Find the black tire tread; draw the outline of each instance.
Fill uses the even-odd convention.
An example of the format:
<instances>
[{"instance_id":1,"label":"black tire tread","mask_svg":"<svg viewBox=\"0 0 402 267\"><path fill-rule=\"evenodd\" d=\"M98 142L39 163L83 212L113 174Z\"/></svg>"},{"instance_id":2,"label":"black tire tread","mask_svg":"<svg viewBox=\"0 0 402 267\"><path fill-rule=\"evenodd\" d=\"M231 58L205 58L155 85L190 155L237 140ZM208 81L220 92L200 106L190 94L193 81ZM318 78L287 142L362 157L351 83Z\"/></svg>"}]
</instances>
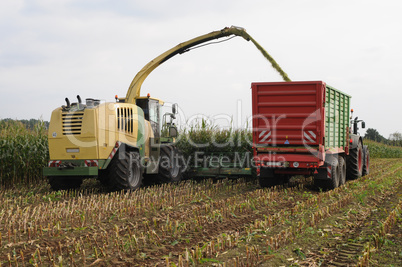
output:
<instances>
[{"instance_id":1,"label":"black tire tread","mask_svg":"<svg viewBox=\"0 0 402 267\"><path fill-rule=\"evenodd\" d=\"M175 146L167 145L162 145L160 151L160 157L159 172L157 176L158 183L159 182L165 183L174 182L180 182L182 179L185 169L180 160L174 163L174 164L178 164L179 169L176 175L173 175L170 169L166 168L166 164L163 163L167 160L172 160L172 156L174 161L181 158L181 153Z\"/></svg>"},{"instance_id":2,"label":"black tire tread","mask_svg":"<svg viewBox=\"0 0 402 267\"><path fill-rule=\"evenodd\" d=\"M363 175L362 174L359 169L358 159L359 151L362 149L362 145L360 141L359 142L357 148L351 149L348 157L347 158L347 179L352 180L354 180L359 178Z\"/></svg>"},{"instance_id":3,"label":"black tire tread","mask_svg":"<svg viewBox=\"0 0 402 267\"><path fill-rule=\"evenodd\" d=\"M363 148L363 155L364 160L363 161L363 165L362 176L368 175L370 172L370 156L369 149L367 145L364 145Z\"/></svg>"},{"instance_id":4,"label":"black tire tread","mask_svg":"<svg viewBox=\"0 0 402 267\"><path fill-rule=\"evenodd\" d=\"M344 158L345 157L340 156L338 160L339 160L339 186L344 185L346 182L346 174L347 176L346 167L346 162Z\"/></svg>"},{"instance_id":5,"label":"black tire tread","mask_svg":"<svg viewBox=\"0 0 402 267\"><path fill-rule=\"evenodd\" d=\"M142 172L140 166L140 158L138 152L125 151L123 156L119 158L120 154L118 152L112 160L108 168L108 175L107 173L108 178L107 183L109 188L113 191L130 190L134 190L140 187L142 182ZM138 183L134 185L130 185L129 180L131 175L136 175L131 173L134 170L130 170L130 166L135 167L135 171L140 173L140 178ZM137 164L137 168L132 164ZM130 160L132 163L130 164Z\"/></svg>"}]
</instances>

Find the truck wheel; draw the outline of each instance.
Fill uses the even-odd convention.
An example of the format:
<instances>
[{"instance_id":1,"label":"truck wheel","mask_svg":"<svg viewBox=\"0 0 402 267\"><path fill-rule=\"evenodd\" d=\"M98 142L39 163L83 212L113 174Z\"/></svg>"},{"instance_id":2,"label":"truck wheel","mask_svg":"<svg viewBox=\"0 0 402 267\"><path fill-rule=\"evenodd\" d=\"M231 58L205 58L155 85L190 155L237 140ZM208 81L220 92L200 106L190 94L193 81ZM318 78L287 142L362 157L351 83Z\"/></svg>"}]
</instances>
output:
<instances>
[{"instance_id":1,"label":"truck wheel","mask_svg":"<svg viewBox=\"0 0 402 267\"><path fill-rule=\"evenodd\" d=\"M158 180L161 182L177 182L181 181L184 168L182 164L182 159L180 151L176 147L168 145L161 146Z\"/></svg>"},{"instance_id":2,"label":"truck wheel","mask_svg":"<svg viewBox=\"0 0 402 267\"><path fill-rule=\"evenodd\" d=\"M140 161L140 157L139 152L125 151L123 155L116 154L116 155L111 162L108 168L108 185L110 189L114 191L127 190L134 190L138 189L141 185L142 181L142 171Z\"/></svg>"},{"instance_id":3,"label":"truck wheel","mask_svg":"<svg viewBox=\"0 0 402 267\"><path fill-rule=\"evenodd\" d=\"M362 174L363 176L369 174L370 170L369 166L370 164L370 155L369 150L367 145L363 146L364 161L363 162L363 170Z\"/></svg>"},{"instance_id":4,"label":"truck wheel","mask_svg":"<svg viewBox=\"0 0 402 267\"><path fill-rule=\"evenodd\" d=\"M339 160L339 186L344 185L346 182L346 171L347 167L346 166L346 162L344 158L343 157L339 157L338 162Z\"/></svg>"},{"instance_id":5,"label":"truck wheel","mask_svg":"<svg viewBox=\"0 0 402 267\"><path fill-rule=\"evenodd\" d=\"M334 189L339 186L340 182L340 173L339 162L337 157L331 157L329 161L329 163L327 163L327 167L325 171L326 172L326 176L323 180L321 176L320 179L317 177L314 178L314 184L317 188L321 188L323 190L330 190Z\"/></svg>"},{"instance_id":6,"label":"truck wheel","mask_svg":"<svg viewBox=\"0 0 402 267\"><path fill-rule=\"evenodd\" d=\"M363 163L364 159L362 143L359 140L358 145L355 149L351 149L350 152L349 156L347 158L347 179L353 180L357 179L362 176L363 168Z\"/></svg>"},{"instance_id":7,"label":"truck wheel","mask_svg":"<svg viewBox=\"0 0 402 267\"><path fill-rule=\"evenodd\" d=\"M56 191L61 190L67 190L76 189L80 187L84 179L72 176L51 176L47 178L52 189Z\"/></svg>"}]
</instances>

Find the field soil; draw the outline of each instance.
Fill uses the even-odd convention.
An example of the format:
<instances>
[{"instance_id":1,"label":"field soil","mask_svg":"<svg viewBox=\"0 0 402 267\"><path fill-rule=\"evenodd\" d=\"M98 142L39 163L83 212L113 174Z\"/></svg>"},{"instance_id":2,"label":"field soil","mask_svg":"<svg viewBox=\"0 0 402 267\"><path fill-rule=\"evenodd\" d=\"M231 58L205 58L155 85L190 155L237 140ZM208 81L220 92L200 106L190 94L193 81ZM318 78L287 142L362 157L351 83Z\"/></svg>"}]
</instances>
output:
<instances>
[{"instance_id":1,"label":"field soil","mask_svg":"<svg viewBox=\"0 0 402 267\"><path fill-rule=\"evenodd\" d=\"M322 192L313 187L311 178L294 177L285 187L261 189L255 179L237 179L186 181L176 184L166 184L149 186L130 193L119 192L109 193L95 180L86 180L80 190L53 192L45 182L34 185L21 186L0 191L0 266L357 266L402 266L402 161L398 159L372 159L370 174L357 180L350 181L335 190Z\"/></svg>"}]
</instances>

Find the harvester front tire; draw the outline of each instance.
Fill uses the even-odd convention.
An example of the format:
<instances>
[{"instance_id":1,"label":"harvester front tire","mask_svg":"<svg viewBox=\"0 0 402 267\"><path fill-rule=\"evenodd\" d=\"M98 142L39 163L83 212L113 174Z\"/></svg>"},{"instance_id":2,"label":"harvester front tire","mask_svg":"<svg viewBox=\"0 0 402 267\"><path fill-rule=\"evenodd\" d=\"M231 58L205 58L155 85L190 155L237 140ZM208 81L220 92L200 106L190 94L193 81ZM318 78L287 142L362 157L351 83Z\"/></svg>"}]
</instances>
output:
<instances>
[{"instance_id":1,"label":"harvester front tire","mask_svg":"<svg viewBox=\"0 0 402 267\"><path fill-rule=\"evenodd\" d=\"M363 162L363 170L362 175L368 175L370 172L370 155L369 150L367 145L363 146L364 161Z\"/></svg>"},{"instance_id":2,"label":"harvester front tire","mask_svg":"<svg viewBox=\"0 0 402 267\"><path fill-rule=\"evenodd\" d=\"M140 156L138 152L130 151L126 151L120 155L120 153L115 155L108 168L108 184L109 188L113 191L130 190L136 190L141 186L142 182L142 171L141 167Z\"/></svg>"},{"instance_id":3,"label":"harvester front tire","mask_svg":"<svg viewBox=\"0 0 402 267\"><path fill-rule=\"evenodd\" d=\"M69 176L51 176L47 178L51 187L54 191L76 189L80 187L83 181L83 179L81 178Z\"/></svg>"},{"instance_id":4,"label":"harvester front tire","mask_svg":"<svg viewBox=\"0 0 402 267\"><path fill-rule=\"evenodd\" d=\"M357 148L352 149L351 148L350 153L347 159L347 179L352 180L353 180L357 179L361 177L363 172L363 165L364 157L362 144L359 140Z\"/></svg>"},{"instance_id":5,"label":"harvester front tire","mask_svg":"<svg viewBox=\"0 0 402 267\"><path fill-rule=\"evenodd\" d=\"M182 157L180 151L176 147L169 145L162 145L160 151L160 156L159 169L158 180L161 182L180 182L183 176L184 167L182 163Z\"/></svg>"}]
</instances>

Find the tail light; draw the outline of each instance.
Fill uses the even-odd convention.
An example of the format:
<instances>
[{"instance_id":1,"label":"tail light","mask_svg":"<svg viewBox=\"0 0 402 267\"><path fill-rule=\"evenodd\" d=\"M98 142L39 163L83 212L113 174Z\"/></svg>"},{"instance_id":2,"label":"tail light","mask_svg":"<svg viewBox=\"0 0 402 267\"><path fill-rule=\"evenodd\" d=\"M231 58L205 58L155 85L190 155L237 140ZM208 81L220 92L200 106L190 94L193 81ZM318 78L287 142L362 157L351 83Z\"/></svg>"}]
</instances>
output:
<instances>
[{"instance_id":1,"label":"tail light","mask_svg":"<svg viewBox=\"0 0 402 267\"><path fill-rule=\"evenodd\" d=\"M61 161L59 160L57 161L49 161L48 166L49 167L59 167L61 165Z\"/></svg>"},{"instance_id":2,"label":"tail light","mask_svg":"<svg viewBox=\"0 0 402 267\"><path fill-rule=\"evenodd\" d=\"M85 160L85 165L88 167L98 167L98 161L96 160Z\"/></svg>"}]
</instances>

